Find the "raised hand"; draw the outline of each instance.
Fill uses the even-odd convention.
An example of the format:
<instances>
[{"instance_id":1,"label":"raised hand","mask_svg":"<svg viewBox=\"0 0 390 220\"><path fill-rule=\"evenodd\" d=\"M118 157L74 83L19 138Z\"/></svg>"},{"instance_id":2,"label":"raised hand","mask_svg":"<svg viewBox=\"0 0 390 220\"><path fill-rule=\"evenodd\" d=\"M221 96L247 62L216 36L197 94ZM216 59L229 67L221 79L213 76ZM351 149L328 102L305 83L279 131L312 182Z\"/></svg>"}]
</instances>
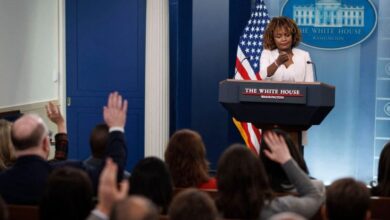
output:
<instances>
[{"instance_id":1,"label":"raised hand","mask_svg":"<svg viewBox=\"0 0 390 220\"><path fill-rule=\"evenodd\" d=\"M117 165L113 162L111 158L107 158L105 166L100 176L98 191L99 202L97 206L99 210L107 215L109 214L115 202L123 199L127 196L129 188L129 183L127 179L123 180L119 185L119 189L117 186L117 173L118 169Z\"/></svg>"},{"instance_id":2,"label":"raised hand","mask_svg":"<svg viewBox=\"0 0 390 220\"><path fill-rule=\"evenodd\" d=\"M49 102L45 107L47 116L50 120L51 121L57 125L58 133L66 133L65 121L60 111L59 106L55 105L53 102Z\"/></svg>"},{"instance_id":3,"label":"raised hand","mask_svg":"<svg viewBox=\"0 0 390 220\"><path fill-rule=\"evenodd\" d=\"M106 123L110 128L113 127L119 127L124 128L126 120L126 116L128 104L127 100L123 100L122 96L117 92L113 92L112 94L111 92L108 98L107 106L104 107L103 113L104 119Z\"/></svg>"},{"instance_id":4,"label":"raised hand","mask_svg":"<svg viewBox=\"0 0 390 220\"><path fill-rule=\"evenodd\" d=\"M287 161L291 159L291 155L289 151L286 143L283 137L284 136L278 135L272 131L266 131L264 135L264 139L267 144L269 148L270 149L264 149L264 152L267 157L272 160L281 164L283 164L287 162Z\"/></svg>"}]
</instances>

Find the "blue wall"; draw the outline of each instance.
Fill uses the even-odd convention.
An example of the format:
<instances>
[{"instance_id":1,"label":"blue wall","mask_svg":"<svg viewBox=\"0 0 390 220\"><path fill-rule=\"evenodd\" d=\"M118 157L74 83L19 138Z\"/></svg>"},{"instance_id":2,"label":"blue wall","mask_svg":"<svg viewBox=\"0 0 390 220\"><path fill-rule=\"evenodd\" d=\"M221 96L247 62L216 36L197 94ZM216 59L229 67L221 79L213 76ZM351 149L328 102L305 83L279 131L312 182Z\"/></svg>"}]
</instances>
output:
<instances>
[{"instance_id":1,"label":"blue wall","mask_svg":"<svg viewBox=\"0 0 390 220\"><path fill-rule=\"evenodd\" d=\"M309 132L309 143L305 152L305 157L307 161L312 175L327 182L331 182L335 179L346 176L352 176L366 182L371 181L376 172L376 168L374 168L375 157L374 153L376 132L375 128L376 76L378 37L378 30L375 30L373 34L365 41L361 44L342 50L324 50L301 46L305 50L309 51L317 67L318 80L336 86L336 102L335 107L330 114L321 125L312 127ZM281 8L286 1L279 1L280 5L273 5L271 11L277 14L271 14L271 16L279 15ZM372 1L377 9L380 1Z\"/></svg>"},{"instance_id":2,"label":"blue wall","mask_svg":"<svg viewBox=\"0 0 390 220\"><path fill-rule=\"evenodd\" d=\"M231 0L215 0L211 1L205 0L189 1L170 0L170 40L171 46L170 50L171 92L171 133L180 128L190 128L198 131L203 136L213 170L221 153L231 142L243 142L232 123L231 118L221 105L217 102L219 81L231 77L234 73L234 64L237 42L243 26L248 20L251 5L251 1Z\"/></svg>"},{"instance_id":3,"label":"blue wall","mask_svg":"<svg viewBox=\"0 0 390 220\"><path fill-rule=\"evenodd\" d=\"M324 50L312 48L301 45L302 49L309 51L317 67L318 80L336 86L336 104L333 110L321 125L312 127L309 131L309 143L305 150L305 157L312 175L327 182L343 176L352 176L367 182L371 181L376 174L376 164L383 143L389 140L389 116L383 116L383 105L390 102L386 93L390 93L390 69L389 18L390 2L385 0L372 0L378 10L379 22L378 27L370 37L361 44L342 50ZM211 1L204 0L186 1L187 6L186 10L191 11L191 17L177 15L178 20L183 19L191 24L175 31L181 35L183 31L191 36L184 44L186 49L185 58L174 51L180 51L180 43L175 50L171 50L171 59L178 61L170 73L178 79L174 84L175 89L171 90L172 97L175 101L173 117L174 123L172 131L178 128L186 127L198 130L204 138L207 146L209 157L214 168L221 152L230 144L240 140L237 132L231 122L230 117L217 101L218 82L233 75L234 62L238 37L242 31L250 12L251 0L215 0ZM287 0L265 0L271 17L280 15L281 8ZM186 89L182 86L180 79L184 74ZM378 80L376 75L382 75L384 79Z\"/></svg>"}]
</instances>

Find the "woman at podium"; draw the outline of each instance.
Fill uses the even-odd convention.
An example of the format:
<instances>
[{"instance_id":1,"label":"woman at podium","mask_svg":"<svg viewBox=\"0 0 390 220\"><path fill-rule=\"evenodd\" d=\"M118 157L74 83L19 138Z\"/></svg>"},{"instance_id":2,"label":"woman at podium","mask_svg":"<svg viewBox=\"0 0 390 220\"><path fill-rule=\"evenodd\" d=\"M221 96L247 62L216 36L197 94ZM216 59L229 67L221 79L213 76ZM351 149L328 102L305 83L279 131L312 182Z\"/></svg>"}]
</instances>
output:
<instances>
[{"instance_id":1,"label":"woman at podium","mask_svg":"<svg viewBox=\"0 0 390 220\"><path fill-rule=\"evenodd\" d=\"M295 82L313 82L313 68L309 53L301 49L296 48L301 40L301 33L298 27L294 21L287 17L282 16L280 17L274 17L268 25L264 34L263 45L264 49L261 55L260 62L260 75L263 80Z\"/></svg>"},{"instance_id":2,"label":"woman at podium","mask_svg":"<svg viewBox=\"0 0 390 220\"><path fill-rule=\"evenodd\" d=\"M264 49L262 52L260 59L260 75L263 80L293 82L314 82L313 73L313 65L309 53L301 49L296 48L299 44L301 40L301 32L293 19L283 16L278 17L274 17L269 24L268 24L264 34L263 45ZM306 130L302 132L290 132L290 135L297 146L303 154L303 145L307 145L307 135Z\"/></svg>"}]
</instances>

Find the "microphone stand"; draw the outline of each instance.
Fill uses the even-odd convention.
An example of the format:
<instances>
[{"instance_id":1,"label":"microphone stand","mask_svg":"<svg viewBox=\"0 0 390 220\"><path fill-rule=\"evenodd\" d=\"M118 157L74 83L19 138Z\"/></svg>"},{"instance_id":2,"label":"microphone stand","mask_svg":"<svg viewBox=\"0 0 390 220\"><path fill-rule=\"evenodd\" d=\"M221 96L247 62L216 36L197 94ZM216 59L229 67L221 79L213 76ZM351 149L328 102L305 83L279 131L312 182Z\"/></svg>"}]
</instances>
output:
<instances>
[{"instance_id":1,"label":"microphone stand","mask_svg":"<svg viewBox=\"0 0 390 220\"><path fill-rule=\"evenodd\" d=\"M305 63L310 64L313 66L314 80L315 83L317 80L316 67L315 63L311 61L308 61Z\"/></svg>"}]
</instances>

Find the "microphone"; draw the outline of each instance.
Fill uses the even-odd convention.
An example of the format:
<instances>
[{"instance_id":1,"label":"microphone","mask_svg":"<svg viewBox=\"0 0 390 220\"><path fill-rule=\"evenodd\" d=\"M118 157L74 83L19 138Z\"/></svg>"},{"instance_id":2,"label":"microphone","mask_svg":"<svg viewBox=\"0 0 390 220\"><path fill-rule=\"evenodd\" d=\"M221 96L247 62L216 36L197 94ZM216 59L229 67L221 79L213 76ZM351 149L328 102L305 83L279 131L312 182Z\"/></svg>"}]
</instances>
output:
<instances>
[{"instance_id":1,"label":"microphone","mask_svg":"<svg viewBox=\"0 0 390 220\"><path fill-rule=\"evenodd\" d=\"M308 61L305 63L310 64L313 66L314 80L315 83L317 80L316 67L315 63L311 61Z\"/></svg>"}]
</instances>

